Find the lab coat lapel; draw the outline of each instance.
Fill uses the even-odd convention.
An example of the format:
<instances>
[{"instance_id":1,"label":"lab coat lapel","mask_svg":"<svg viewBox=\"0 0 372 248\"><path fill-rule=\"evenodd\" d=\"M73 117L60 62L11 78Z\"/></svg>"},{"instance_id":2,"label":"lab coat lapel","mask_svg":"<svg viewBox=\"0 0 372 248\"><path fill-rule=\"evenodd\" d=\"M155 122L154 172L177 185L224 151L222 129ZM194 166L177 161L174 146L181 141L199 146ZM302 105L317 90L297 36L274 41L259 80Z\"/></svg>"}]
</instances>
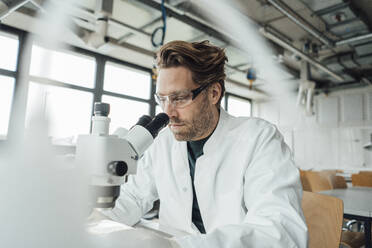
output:
<instances>
[{"instance_id":1,"label":"lab coat lapel","mask_svg":"<svg viewBox=\"0 0 372 248\"><path fill-rule=\"evenodd\" d=\"M198 199L199 208L203 219L204 226L208 232L212 229L211 222L213 221L213 217L215 209L211 208L210 209L211 201L214 201L214 185L219 182L215 181L217 178L218 167L222 164L219 163L220 159L219 159L223 154L224 147L223 143L226 136L225 128L228 128L227 125L229 115L221 108L219 121L216 128L211 136L207 141L204 146L203 151L204 155L199 158L196 163L197 163L195 171L195 177L194 181L195 189Z\"/></svg>"},{"instance_id":2,"label":"lab coat lapel","mask_svg":"<svg viewBox=\"0 0 372 248\"><path fill-rule=\"evenodd\" d=\"M203 152L205 155L209 155L215 151L221 143L223 143L224 135L226 135L225 131L223 130L227 128L227 123L229 116L229 115L225 110L221 108L220 110L220 114L218 123L216 128L210 138L208 139L203 148Z\"/></svg>"},{"instance_id":3,"label":"lab coat lapel","mask_svg":"<svg viewBox=\"0 0 372 248\"><path fill-rule=\"evenodd\" d=\"M182 203L183 209L180 209L180 213L182 212L185 214L183 218L184 222L184 228L188 228L188 232L194 232L194 229L192 227L191 215L192 211L192 205L193 197L191 180L187 152L187 142L175 142L172 151L172 164L177 181L177 186L182 195L181 200L182 198Z\"/></svg>"}]
</instances>

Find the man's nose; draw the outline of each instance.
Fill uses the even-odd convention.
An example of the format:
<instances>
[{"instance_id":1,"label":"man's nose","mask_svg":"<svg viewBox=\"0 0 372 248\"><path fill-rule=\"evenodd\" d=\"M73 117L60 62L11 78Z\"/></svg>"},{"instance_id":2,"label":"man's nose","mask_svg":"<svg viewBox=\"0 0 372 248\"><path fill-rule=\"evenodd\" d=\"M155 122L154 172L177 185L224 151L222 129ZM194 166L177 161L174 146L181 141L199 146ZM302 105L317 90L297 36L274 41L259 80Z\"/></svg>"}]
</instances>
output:
<instances>
[{"instance_id":1,"label":"man's nose","mask_svg":"<svg viewBox=\"0 0 372 248\"><path fill-rule=\"evenodd\" d=\"M164 113L165 113L170 117L174 117L176 114L176 110L173 105L168 102L170 101L166 101L164 104Z\"/></svg>"}]
</instances>

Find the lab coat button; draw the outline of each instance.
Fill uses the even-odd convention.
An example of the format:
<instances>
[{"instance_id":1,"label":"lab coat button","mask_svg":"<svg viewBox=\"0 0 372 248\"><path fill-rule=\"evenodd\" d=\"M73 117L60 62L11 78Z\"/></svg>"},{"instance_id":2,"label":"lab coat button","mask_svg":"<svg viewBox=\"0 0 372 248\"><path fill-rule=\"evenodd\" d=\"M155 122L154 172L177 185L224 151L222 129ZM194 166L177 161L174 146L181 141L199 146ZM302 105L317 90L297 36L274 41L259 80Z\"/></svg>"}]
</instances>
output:
<instances>
[{"instance_id":1,"label":"lab coat button","mask_svg":"<svg viewBox=\"0 0 372 248\"><path fill-rule=\"evenodd\" d=\"M185 193L187 191L187 187L183 187L182 189Z\"/></svg>"}]
</instances>

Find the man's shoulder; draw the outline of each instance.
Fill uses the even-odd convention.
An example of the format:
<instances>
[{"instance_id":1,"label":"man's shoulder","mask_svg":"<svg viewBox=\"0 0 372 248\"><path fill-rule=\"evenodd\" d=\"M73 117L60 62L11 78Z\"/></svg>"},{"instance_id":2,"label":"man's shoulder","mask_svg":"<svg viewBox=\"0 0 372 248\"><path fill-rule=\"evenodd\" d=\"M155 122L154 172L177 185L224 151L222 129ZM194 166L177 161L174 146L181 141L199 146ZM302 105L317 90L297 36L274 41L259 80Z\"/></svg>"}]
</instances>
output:
<instances>
[{"instance_id":1,"label":"man's shoulder","mask_svg":"<svg viewBox=\"0 0 372 248\"><path fill-rule=\"evenodd\" d=\"M228 121L229 125L229 129L232 130L236 129L245 133L253 132L256 133L266 129L276 129L275 125L263 119L255 117L236 117L230 116Z\"/></svg>"},{"instance_id":2,"label":"man's shoulder","mask_svg":"<svg viewBox=\"0 0 372 248\"><path fill-rule=\"evenodd\" d=\"M280 136L277 127L273 124L263 119L254 117L237 117L229 116L225 130L224 137L234 139L235 143L239 143L238 141L245 143L247 142L252 143L262 142L269 137L273 137Z\"/></svg>"}]
</instances>

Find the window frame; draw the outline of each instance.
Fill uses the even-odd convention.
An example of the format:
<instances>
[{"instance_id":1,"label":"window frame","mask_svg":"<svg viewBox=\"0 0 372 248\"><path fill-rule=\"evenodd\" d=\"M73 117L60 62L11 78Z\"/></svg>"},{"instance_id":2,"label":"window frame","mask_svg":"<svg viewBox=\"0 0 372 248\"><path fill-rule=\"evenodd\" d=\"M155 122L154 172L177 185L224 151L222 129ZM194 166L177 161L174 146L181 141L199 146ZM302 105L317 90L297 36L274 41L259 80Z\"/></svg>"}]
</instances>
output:
<instances>
[{"instance_id":1,"label":"window frame","mask_svg":"<svg viewBox=\"0 0 372 248\"><path fill-rule=\"evenodd\" d=\"M226 111L228 112L228 107L229 97L232 96L249 102L250 104L250 114L249 116L247 115L249 117L252 117L252 111L253 109L252 104L253 106L252 101L252 99L237 95L232 93L226 92L225 93L225 106L224 106Z\"/></svg>"},{"instance_id":2,"label":"window frame","mask_svg":"<svg viewBox=\"0 0 372 248\"><path fill-rule=\"evenodd\" d=\"M23 48L22 44L23 44L25 39L25 35L24 32L8 26L0 23L0 31L1 31L10 35L16 36L18 40L18 46L16 67L14 71L2 68L0 68L0 75L10 77L14 79L14 85L12 99L9 119L8 124L8 130L6 135L6 139L0 139L0 149L2 144L2 143L6 142L10 132L11 134L12 125L14 117L14 113L13 112L17 89L17 83L19 80L20 74L19 67L20 69L20 64Z\"/></svg>"},{"instance_id":3,"label":"window frame","mask_svg":"<svg viewBox=\"0 0 372 248\"><path fill-rule=\"evenodd\" d=\"M9 135L12 131L10 129L16 130L24 127L26 115L28 90L28 85L30 81L40 84L49 85L89 92L93 94L92 109L91 114L93 114L94 102L100 102L103 95L107 95L125 99L148 103L149 107L149 114L154 117L156 104L154 99L155 87L155 83L153 79L153 73L151 69L112 57L78 47L63 43L59 46L51 48L40 40L38 36L33 35L30 33L4 24L0 24L0 31L14 35L18 37L19 46L18 47L16 71L9 71L5 69L0 69L0 75L9 76L14 78L15 82L11 107L9 125L7 137L5 140L0 140L0 146L9 139ZM76 55L81 55L90 57L94 59L96 63L95 70L94 84L93 88L89 88L75 85L43 77L35 76L30 76L30 69L32 45L37 45L44 48L54 50L61 52L72 53ZM132 96L103 90L105 67L107 62L116 64L142 71L149 74L150 92L150 99L144 99ZM15 105L17 105L17 113L15 113ZM18 119L14 118L17 114ZM90 131L92 127L90 122Z\"/></svg>"},{"instance_id":4,"label":"window frame","mask_svg":"<svg viewBox=\"0 0 372 248\"><path fill-rule=\"evenodd\" d=\"M30 40L32 44L31 44L30 48L32 53L32 47L35 45L47 50L64 53L71 55L77 56L81 55L81 57L90 58L96 62L96 66L94 72L95 74L97 71L97 60L94 52L88 53L89 51L65 44L57 44L56 47L52 47L48 44L42 41L37 37L33 36ZM30 69L28 75L30 81L51 85L70 88L73 89L81 90L85 91L94 92L96 78L97 76L95 75L92 88L81 86L71 83L48 78L47 77L31 75ZM31 59L30 62L31 64Z\"/></svg>"}]
</instances>

